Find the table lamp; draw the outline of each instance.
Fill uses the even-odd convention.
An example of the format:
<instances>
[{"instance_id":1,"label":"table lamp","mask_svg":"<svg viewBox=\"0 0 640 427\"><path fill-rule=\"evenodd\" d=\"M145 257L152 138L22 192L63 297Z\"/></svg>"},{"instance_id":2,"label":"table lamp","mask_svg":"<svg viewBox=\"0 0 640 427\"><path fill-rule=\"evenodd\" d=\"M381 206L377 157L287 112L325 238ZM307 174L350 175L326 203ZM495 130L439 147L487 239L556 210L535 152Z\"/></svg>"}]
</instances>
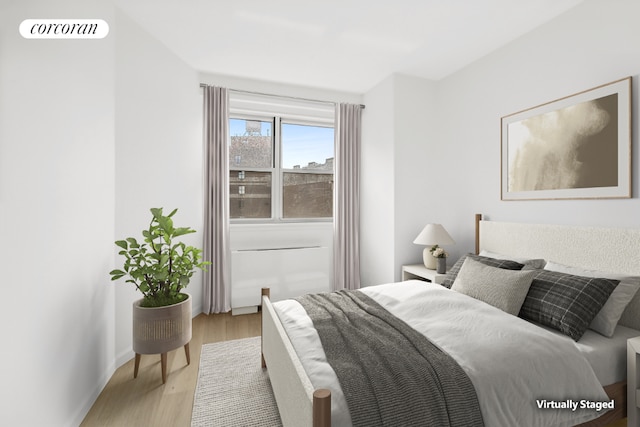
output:
<instances>
[{"instance_id":1,"label":"table lamp","mask_svg":"<svg viewBox=\"0 0 640 427\"><path fill-rule=\"evenodd\" d=\"M426 246L423 252L423 260L426 268L431 269L436 269L436 258L432 256L431 249L436 245L441 246L455 244L455 242L441 224L427 224L421 232L412 243Z\"/></svg>"}]
</instances>

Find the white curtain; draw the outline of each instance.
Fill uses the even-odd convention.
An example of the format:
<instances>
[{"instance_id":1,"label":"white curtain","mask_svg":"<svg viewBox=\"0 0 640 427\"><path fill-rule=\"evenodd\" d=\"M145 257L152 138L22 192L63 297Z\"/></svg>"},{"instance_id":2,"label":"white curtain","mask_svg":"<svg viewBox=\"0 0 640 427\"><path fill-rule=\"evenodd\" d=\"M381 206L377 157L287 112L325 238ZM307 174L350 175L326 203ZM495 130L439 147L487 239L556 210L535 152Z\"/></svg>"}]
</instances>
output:
<instances>
[{"instance_id":1,"label":"white curtain","mask_svg":"<svg viewBox=\"0 0 640 427\"><path fill-rule=\"evenodd\" d=\"M212 263L204 274L202 311L207 314L225 312L230 311L230 272L229 225L229 210L228 197L229 179L228 156L227 152L229 115L228 110L228 89L210 86L204 86L204 170L205 180L204 211L204 234L203 255L204 259Z\"/></svg>"},{"instance_id":2,"label":"white curtain","mask_svg":"<svg viewBox=\"0 0 640 427\"><path fill-rule=\"evenodd\" d=\"M359 193L360 161L361 121L362 106L351 104L338 104L336 108L335 131L335 177L334 200L334 277L333 286L334 290L360 288L359 233Z\"/></svg>"}]
</instances>

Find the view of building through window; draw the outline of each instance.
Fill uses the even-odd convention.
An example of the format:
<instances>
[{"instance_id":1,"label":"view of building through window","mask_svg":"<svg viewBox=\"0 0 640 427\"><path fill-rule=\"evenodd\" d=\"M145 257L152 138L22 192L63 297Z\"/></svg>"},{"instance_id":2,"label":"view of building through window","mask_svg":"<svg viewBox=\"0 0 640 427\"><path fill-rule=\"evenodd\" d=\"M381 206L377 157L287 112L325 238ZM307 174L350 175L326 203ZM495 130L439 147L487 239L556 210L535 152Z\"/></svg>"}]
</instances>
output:
<instances>
[{"instance_id":1,"label":"view of building through window","mask_svg":"<svg viewBox=\"0 0 640 427\"><path fill-rule=\"evenodd\" d=\"M332 127L281 122L278 117L270 121L233 118L230 122L229 163L230 173L230 215L232 219L283 218L290 219L331 218L333 214L333 169L334 131ZM278 126L278 132L274 132L274 126Z\"/></svg>"}]
</instances>

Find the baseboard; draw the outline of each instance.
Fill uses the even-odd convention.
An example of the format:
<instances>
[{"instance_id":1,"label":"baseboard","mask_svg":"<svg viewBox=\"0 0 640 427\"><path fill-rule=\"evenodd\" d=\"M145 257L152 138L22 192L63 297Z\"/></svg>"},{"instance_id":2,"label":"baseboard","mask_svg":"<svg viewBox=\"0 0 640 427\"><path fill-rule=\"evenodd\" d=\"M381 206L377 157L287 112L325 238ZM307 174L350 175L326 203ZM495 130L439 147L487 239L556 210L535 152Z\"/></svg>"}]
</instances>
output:
<instances>
[{"instance_id":1,"label":"baseboard","mask_svg":"<svg viewBox=\"0 0 640 427\"><path fill-rule=\"evenodd\" d=\"M80 406L68 424L68 427L76 427L80 425L107 384L115 372L117 368L115 363L113 363L104 371L97 385Z\"/></svg>"},{"instance_id":2,"label":"baseboard","mask_svg":"<svg viewBox=\"0 0 640 427\"><path fill-rule=\"evenodd\" d=\"M129 348L120 353L116 358L115 366L118 368L134 358L135 354L132 349L132 347L129 347Z\"/></svg>"},{"instance_id":3,"label":"baseboard","mask_svg":"<svg viewBox=\"0 0 640 427\"><path fill-rule=\"evenodd\" d=\"M232 314L233 316L238 315L257 313L259 307L255 306L247 306L245 307L240 307L232 308Z\"/></svg>"}]
</instances>

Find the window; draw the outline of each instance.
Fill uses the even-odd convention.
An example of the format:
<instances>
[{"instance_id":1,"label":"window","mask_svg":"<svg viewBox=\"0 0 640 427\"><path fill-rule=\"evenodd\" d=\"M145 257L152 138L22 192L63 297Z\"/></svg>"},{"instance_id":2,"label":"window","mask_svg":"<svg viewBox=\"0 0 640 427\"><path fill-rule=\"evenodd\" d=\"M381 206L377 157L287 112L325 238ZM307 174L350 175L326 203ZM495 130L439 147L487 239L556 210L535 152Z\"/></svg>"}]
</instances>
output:
<instances>
[{"instance_id":1,"label":"window","mask_svg":"<svg viewBox=\"0 0 640 427\"><path fill-rule=\"evenodd\" d=\"M244 218L272 218L272 178L274 166L273 122L241 119L231 119L229 124L230 134L229 159L230 181L230 215L231 219Z\"/></svg>"},{"instance_id":2,"label":"window","mask_svg":"<svg viewBox=\"0 0 640 427\"><path fill-rule=\"evenodd\" d=\"M334 132L333 127L323 123L315 123L308 121L295 121L276 116L267 118L234 117L230 119L229 167L230 171L230 219L283 219L287 220L306 219L327 219L333 217L333 178Z\"/></svg>"}]
</instances>

